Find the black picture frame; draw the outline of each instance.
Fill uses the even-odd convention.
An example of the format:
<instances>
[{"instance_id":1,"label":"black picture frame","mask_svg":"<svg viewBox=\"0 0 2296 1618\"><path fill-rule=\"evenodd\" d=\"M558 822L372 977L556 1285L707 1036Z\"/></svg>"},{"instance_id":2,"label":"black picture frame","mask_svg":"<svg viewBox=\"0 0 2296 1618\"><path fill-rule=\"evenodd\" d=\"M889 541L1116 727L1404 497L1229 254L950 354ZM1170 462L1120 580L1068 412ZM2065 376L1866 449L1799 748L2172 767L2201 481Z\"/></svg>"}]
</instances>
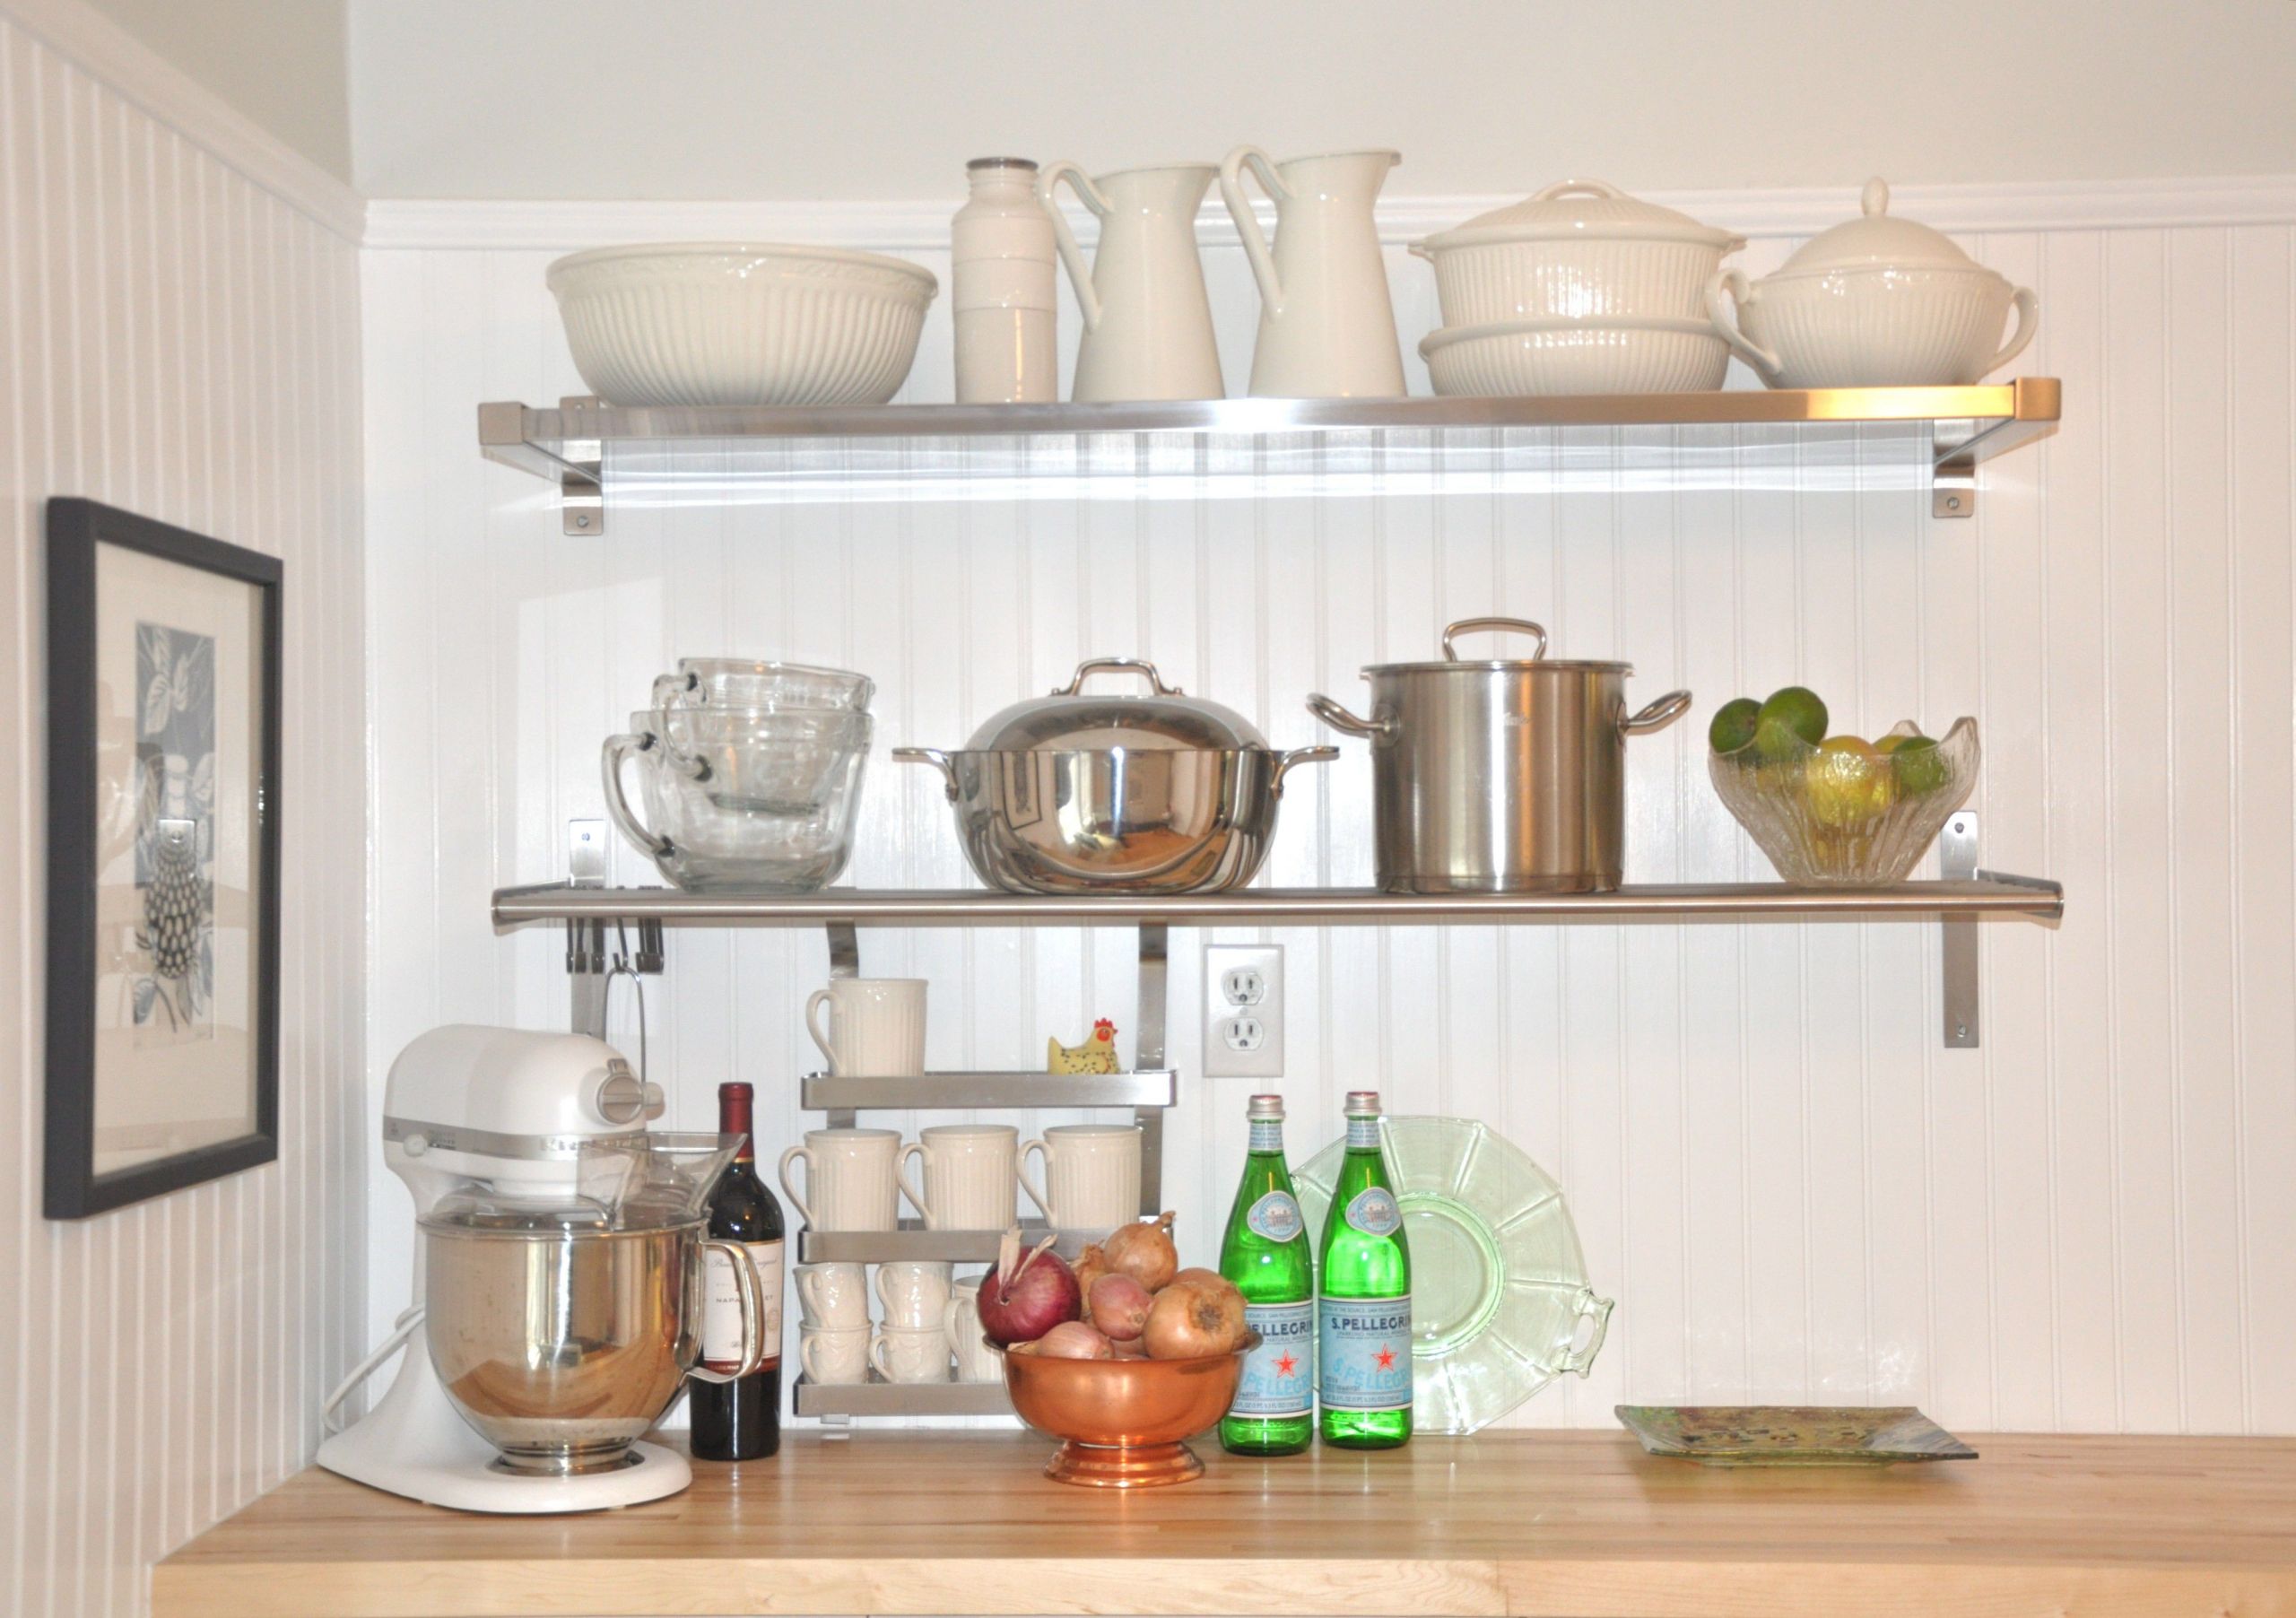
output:
<instances>
[{"instance_id":1,"label":"black picture frame","mask_svg":"<svg viewBox=\"0 0 2296 1618\"><path fill-rule=\"evenodd\" d=\"M46 518L48 726L46 1073L44 1212L51 1219L83 1219L273 1161L278 1157L278 1106L283 592L281 560L86 499L50 499ZM115 546L242 583L259 594L259 670L252 675L262 709L247 729L256 770L250 857L257 883L249 951L254 1092L252 1132L104 1173L96 1172L99 974L102 761L98 560L104 546Z\"/></svg>"}]
</instances>

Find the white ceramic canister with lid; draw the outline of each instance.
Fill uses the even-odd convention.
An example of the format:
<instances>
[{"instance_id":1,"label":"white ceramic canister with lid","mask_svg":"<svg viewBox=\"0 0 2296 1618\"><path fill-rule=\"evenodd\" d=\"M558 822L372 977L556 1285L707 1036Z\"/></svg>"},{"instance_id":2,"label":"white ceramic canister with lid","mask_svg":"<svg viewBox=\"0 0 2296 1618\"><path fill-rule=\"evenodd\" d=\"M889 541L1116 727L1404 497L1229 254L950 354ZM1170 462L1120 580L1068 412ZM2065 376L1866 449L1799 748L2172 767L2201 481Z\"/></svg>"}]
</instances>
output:
<instances>
[{"instance_id":1,"label":"white ceramic canister with lid","mask_svg":"<svg viewBox=\"0 0 2296 1618\"><path fill-rule=\"evenodd\" d=\"M955 348L955 397L960 404L1054 402L1057 397L1056 340L1056 243L1050 219L1033 197L1038 164L1023 158L978 158L967 164L970 197L952 219L952 305Z\"/></svg>"}]
</instances>

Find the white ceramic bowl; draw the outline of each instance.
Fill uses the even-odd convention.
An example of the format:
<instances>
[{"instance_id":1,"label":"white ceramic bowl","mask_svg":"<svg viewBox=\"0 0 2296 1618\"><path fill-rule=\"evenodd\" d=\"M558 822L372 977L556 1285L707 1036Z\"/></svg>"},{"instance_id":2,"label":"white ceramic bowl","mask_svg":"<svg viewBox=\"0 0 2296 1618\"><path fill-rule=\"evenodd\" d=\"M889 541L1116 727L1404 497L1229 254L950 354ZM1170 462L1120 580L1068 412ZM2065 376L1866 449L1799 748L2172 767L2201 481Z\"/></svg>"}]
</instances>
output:
<instances>
[{"instance_id":1,"label":"white ceramic bowl","mask_svg":"<svg viewBox=\"0 0 2296 1618\"><path fill-rule=\"evenodd\" d=\"M2036 296L1989 270L1877 265L1797 274L1784 272L1751 283L1736 270L1718 273L1709 281L1706 300L1711 325L1770 387L1785 388L1972 385L2021 352L2037 332ZM2005 344L2002 335L2013 304L2017 313L2017 330ZM1737 308L1735 327L1722 304L1726 292Z\"/></svg>"},{"instance_id":2,"label":"white ceramic bowl","mask_svg":"<svg viewBox=\"0 0 2296 1618\"><path fill-rule=\"evenodd\" d=\"M558 301L577 369L591 389L608 403L627 405L740 404L823 405L884 404L897 391L911 367L926 309L937 292L937 279L922 267L880 255L828 248L732 243L686 243L606 248L574 254L550 265L546 282Z\"/></svg>"},{"instance_id":3,"label":"white ceramic bowl","mask_svg":"<svg viewBox=\"0 0 2296 1618\"><path fill-rule=\"evenodd\" d=\"M1439 329L1422 341L1419 351L1427 361L1434 391L1442 396L1506 396L1657 393L1711 390L1720 387L1727 364L1729 347L1703 320L1656 317L1640 318L1521 320Z\"/></svg>"}]
</instances>

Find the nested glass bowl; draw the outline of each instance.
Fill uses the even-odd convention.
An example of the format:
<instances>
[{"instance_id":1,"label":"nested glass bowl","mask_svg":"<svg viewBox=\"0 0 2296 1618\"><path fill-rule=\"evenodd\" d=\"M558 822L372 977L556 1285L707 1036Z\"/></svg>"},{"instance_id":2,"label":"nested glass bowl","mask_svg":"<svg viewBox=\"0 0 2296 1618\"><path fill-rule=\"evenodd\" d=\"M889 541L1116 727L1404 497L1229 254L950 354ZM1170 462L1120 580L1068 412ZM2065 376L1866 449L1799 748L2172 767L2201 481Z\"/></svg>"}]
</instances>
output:
<instances>
[{"instance_id":1,"label":"nested glass bowl","mask_svg":"<svg viewBox=\"0 0 2296 1618\"><path fill-rule=\"evenodd\" d=\"M789 893L816 891L836 880L850 857L868 741L868 717L846 713L826 729L781 715L763 717L698 709L633 714L631 732L606 739L601 761L607 810L618 828L674 885L691 891ZM645 819L634 813L622 788L625 768L637 770Z\"/></svg>"},{"instance_id":2,"label":"nested glass bowl","mask_svg":"<svg viewBox=\"0 0 2296 1618\"><path fill-rule=\"evenodd\" d=\"M1975 720L1964 716L1931 745L1909 749L1905 742L1928 739L1909 721L1892 726L1871 755L1794 741L1794 751L1783 757L1752 742L1728 752L1709 752L1709 774L1718 796L1789 884L1819 886L1877 885L1903 882L1975 786L1980 756Z\"/></svg>"}]
</instances>

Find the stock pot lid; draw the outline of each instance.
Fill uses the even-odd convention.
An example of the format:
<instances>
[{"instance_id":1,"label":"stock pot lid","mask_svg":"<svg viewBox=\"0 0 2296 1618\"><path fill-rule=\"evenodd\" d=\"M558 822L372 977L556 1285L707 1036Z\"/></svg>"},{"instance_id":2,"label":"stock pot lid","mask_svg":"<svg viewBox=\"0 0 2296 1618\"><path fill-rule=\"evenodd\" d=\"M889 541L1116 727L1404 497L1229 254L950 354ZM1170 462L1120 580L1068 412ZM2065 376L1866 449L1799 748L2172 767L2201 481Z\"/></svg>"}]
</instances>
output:
<instances>
[{"instance_id":1,"label":"stock pot lid","mask_svg":"<svg viewBox=\"0 0 2296 1618\"><path fill-rule=\"evenodd\" d=\"M1017 702L997 712L976 730L967 745L967 751L1071 751L1118 747L1150 751L1265 749L1265 738L1241 715L1220 704L1186 696L1178 688L1164 684L1154 665L1140 658L1099 657L1082 663L1069 683L1045 697ZM1149 682L1150 692L1083 692L1084 682L1092 674L1114 672L1143 676Z\"/></svg>"},{"instance_id":2,"label":"stock pot lid","mask_svg":"<svg viewBox=\"0 0 2296 1618\"><path fill-rule=\"evenodd\" d=\"M1683 213L1635 198L1604 181L1567 179L1547 187L1531 197L1478 216L1415 245L1426 250L1538 239L1623 239L1689 241L1734 251L1745 246L1742 237L1703 224Z\"/></svg>"},{"instance_id":3,"label":"stock pot lid","mask_svg":"<svg viewBox=\"0 0 2296 1618\"><path fill-rule=\"evenodd\" d=\"M1861 216L1832 226L1805 243L1788 258L1777 274L1808 275L1845 270L1879 267L1965 271L1983 269L1945 234L1918 222L1888 214L1889 189L1883 178L1868 179L1861 194Z\"/></svg>"}]
</instances>

